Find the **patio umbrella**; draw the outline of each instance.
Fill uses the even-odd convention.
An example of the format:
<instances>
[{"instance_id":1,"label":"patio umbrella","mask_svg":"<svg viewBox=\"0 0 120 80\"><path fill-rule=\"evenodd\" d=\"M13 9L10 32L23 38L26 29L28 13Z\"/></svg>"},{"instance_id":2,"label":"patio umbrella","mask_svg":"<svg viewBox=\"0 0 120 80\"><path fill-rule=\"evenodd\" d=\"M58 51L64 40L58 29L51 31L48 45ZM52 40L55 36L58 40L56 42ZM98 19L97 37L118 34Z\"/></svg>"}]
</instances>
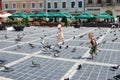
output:
<instances>
[{"instance_id":1,"label":"patio umbrella","mask_svg":"<svg viewBox=\"0 0 120 80\"><path fill-rule=\"evenodd\" d=\"M12 14L12 15L8 17L20 18L24 18L28 17L28 16L22 13L14 13L16 14Z\"/></svg>"},{"instance_id":2,"label":"patio umbrella","mask_svg":"<svg viewBox=\"0 0 120 80\"><path fill-rule=\"evenodd\" d=\"M114 17L106 13L102 13L98 15L97 14L96 18L101 18L106 19L110 19L114 18Z\"/></svg>"},{"instance_id":3,"label":"patio umbrella","mask_svg":"<svg viewBox=\"0 0 120 80\"><path fill-rule=\"evenodd\" d=\"M0 17L7 17L13 15L9 13L4 13L6 14L0 14Z\"/></svg>"},{"instance_id":4,"label":"patio umbrella","mask_svg":"<svg viewBox=\"0 0 120 80\"><path fill-rule=\"evenodd\" d=\"M74 16L73 16L69 13L63 13L66 15L70 18L74 18Z\"/></svg>"},{"instance_id":5,"label":"patio umbrella","mask_svg":"<svg viewBox=\"0 0 120 80\"><path fill-rule=\"evenodd\" d=\"M69 16L61 12L57 12L54 17L69 17Z\"/></svg>"},{"instance_id":6,"label":"patio umbrella","mask_svg":"<svg viewBox=\"0 0 120 80\"><path fill-rule=\"evenodd\" d=\"M86 12L84 13L83 13L77 16L74 17L77 19L90 19L95 18L93 15L87 12Z\"/></svg>"}]
</instances>

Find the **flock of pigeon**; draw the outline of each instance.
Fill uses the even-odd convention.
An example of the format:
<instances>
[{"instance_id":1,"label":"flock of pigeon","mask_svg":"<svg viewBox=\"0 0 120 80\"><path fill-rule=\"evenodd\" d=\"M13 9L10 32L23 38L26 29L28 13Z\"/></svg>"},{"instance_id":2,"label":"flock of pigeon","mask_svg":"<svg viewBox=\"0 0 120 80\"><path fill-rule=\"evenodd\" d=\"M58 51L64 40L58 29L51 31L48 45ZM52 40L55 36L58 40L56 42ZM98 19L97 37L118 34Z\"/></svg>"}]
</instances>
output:
<instances>
[{"instance_id":1,"label":"flock of pigeon","mask_svg":"<svg viewBox=\"0 0 120 80\"><path fill-rule=\"evenodd\" d=\"M44 52L42 53L54 53L53 56L55 57L59 57L60 55L58 54L62 52L60 50L64 47L61 45L57 46L49 44L50 43L45 43L44 40L44 38L45 37L47 37L47 35L44 35L44 37L42 37L40 37L42 41L41 44L42 45L38 48L42 48L40 49ZM16 43L18 43L22 40L25 34L24 32L22 36L21 35L17 35L17 38L15 38L15 41L17 49L14 50L21 49L21 46ZM7 66L1 65L5 63L5 60L0 60L0 66L4 68L3 72L4 71L5 72L9 72L14 71L14 69L10 67L5 67ZM116 30L112 31L111 30L110 34L113 34L113 39L110 41L114 42L119 39L117 38L119 37L115 37L118 35L114 32L116 32ZM33 61L31 63L31 67L39 67L40 69L40 64ZM119 65L115 66L110 67L110 70L115 71L118 69L119 69ZM35 44L31 43L28 43L29 47L32 49L36 48ZM105 32L101 34L100 32L100 35L96 37L96 41L97 40L105 34L107 34ZM120 79L120 74L113 77L113 78L117 80ZM74 47L71 51L72 53L76 52L76 49L78 48ZM79 70L83 67L82 66L80 63L77 68L77 70ZM104 44L108 41L106 40L105 40L100 43L98 43L99 46L101 43ZM88 34L84 34L84 35L79 36L79 38L82 38ZM65 49L68 49L70 46L69 45L65 45ZM6 35L4 35L5 39L9 39L10 38ZM76 39L76 36L73 36L73 39ZM83 45L85 43L80 43L80 45ZM63 79L65 80L69 80L69 78L65 78L67 79ZM119 29L118 31L120 31ZM44 30L43 31L44 33Z\"/></svg>"}]
</instances>

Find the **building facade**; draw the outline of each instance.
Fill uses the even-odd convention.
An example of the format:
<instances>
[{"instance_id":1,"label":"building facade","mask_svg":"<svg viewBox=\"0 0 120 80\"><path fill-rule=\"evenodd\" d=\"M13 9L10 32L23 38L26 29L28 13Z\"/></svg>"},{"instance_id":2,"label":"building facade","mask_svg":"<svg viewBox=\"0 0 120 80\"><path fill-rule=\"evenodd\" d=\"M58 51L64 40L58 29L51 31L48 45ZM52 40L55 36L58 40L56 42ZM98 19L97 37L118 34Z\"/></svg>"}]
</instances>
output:
<instances>
[{"instance_id":1,"label":"building facade","mask_svg":"<svg viewBox=\"0 0 120 80\"><path fill-rule=\"evenodd\" d=\"M72 14L79 14L83 12L84 10L84 0L46 0L46 12L60 12L58 11L64 12L68 12Z\"/></svg>"},{"instance_id":2,"label":"building facade","mask_svg":"<svg viewBox=\"0 0 120 80\"><path fill-rule=\"evenodd\" d=\"M85 0L85 10L86 12L90 12L91 14L95 14L95 15L103 12L107 12L114 16L118 18L118 19L120 23L120 0Z\"/></svg>"},{"instance_id":3,"label":"building facade","mask_svg":"<svg viewBox=\"0 0 120 80\"><path fill-rule=\"evenodd\" d=\"M3 0L2 3L2 10L6 10L5 11L13 13L13 12L18 11L25 11L32 12L45 11L45 3L44 2L46 1L42 0Z\"/></svg>"},{"instance_id":4,"label":"building facade","mask_svg":"<svg viewBox=\"0 0 120 80\"><path fill-rule=\"evenodd\" d=\"M2 0L0 0L0 10L2 10Z\"/></svg>"}]
</instances>

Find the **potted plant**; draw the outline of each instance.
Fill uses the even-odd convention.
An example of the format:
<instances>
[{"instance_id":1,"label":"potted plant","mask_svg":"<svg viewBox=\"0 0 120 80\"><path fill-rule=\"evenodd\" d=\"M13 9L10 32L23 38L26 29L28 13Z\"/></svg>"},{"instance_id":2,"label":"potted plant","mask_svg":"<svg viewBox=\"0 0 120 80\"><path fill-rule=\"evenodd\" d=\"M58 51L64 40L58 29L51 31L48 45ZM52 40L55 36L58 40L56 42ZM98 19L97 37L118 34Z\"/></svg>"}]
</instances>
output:
<instances>
[{"instance_id":1,"label":"potted plant","mask_svg":"<svg viewBox=\"0 0 120 80\"><path fill-rule=\"evenodd\" d=\"M23 30L25 26L21 21L19 21L15 24L13 24L13 29L14 27L15 31L23 31Z\"/></svg>"},{"instance_id":2,"label":"potted plant","mask_svg":"<svg viewBox=\"0 0 120 80\"><path fill-rule=\"evenodd\" d=\"M30 27L29 20L28 18L23 18L22 21L23 25L24 23L26 27Z\"/></svg>"}]
</instances>

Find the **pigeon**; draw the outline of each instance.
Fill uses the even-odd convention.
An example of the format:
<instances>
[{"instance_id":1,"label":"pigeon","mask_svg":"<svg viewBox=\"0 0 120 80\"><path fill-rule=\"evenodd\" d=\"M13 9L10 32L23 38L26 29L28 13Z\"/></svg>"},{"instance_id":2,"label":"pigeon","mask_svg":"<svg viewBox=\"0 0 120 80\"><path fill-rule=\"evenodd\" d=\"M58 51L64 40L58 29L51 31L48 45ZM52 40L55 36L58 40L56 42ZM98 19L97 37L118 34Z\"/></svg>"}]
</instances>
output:
<instances>
[{"instance_id":1,"label":"pigeon","mask_svg":"<svg viewBox=\"0 0 120 80\"><path fill-rule=\"evenodd\" d=\"M59 49L62 49L62 46L59 46Z\"/></svg>"},{"instance_id":2,"label":"pigeon","mask_svg":"<svg viewBox=\"0 0 120 80\"><path fill-rule=\"evenodd\" d=\"M0 58L0 64L2 64L6 61L5 60L1 60Z\"/></svg>"},{"instance_id":3,"label":"pigeon","mask_svg":"<svg viewBox=\"0 0 120 80\"><path fill-rule=\"evenodd\" d=\"M83 45L83 43L80 43L80 45Z\"/></svg>"},{"instance_id":4,"label":"pigeon","mask_svg":"<svg viewBox=\"0 0 120 80\"><path fill-rule=\"evenodd\" d=\"M69 46L68 45L64 48L67 49Z\"/></svg>"},{"instance_id":5,"label":"pigeon","mask_svg":"<svg viewBox=\"0 0 120 80\"><path fill-rule=\"evenodd\" d=\"M1 60L0 58L0 62L5 62L5 60Z\"/></svg>"},{"instance_id":6,"label":"pigeon","mask_svg":"<svg viewBox=\"0 0 120 80\"><path fill-rule=\"evenodd\" d=\"M116 34L113 35L116 36Z\"/></svg>"},{"instance_id":7,"label":"pigeon","mask_svg":"<svg viewBox=\"0 0 120 80\"><path fill-rule=\"evenodd\" d=\"M47 35L44 35L44 37L47 37Z\"/></svg>"},{"instance_id":8,"label":"pigeon","mask_svg":"<svg viewBox=\"0 0 120 80\"><path fill-rule=\"evenodd\" d=\"M8 37L9 36L5 35L5 39L8 39Z\"/></svg>"},{"instance_id":9,"label":"pigeon","mask_svg":"<svg viewBox=\"0 0 120 80\"><path fill-rule=\"evenodd\" d=\"M32 62L32 66L30 67L40 67L40 64L36 63L33 61Z\"/></svg>"},{"instance_id":10,"label":"pigeon","mask_svg":"<svg viewBox=\"0 0 120 80\"><path fill-rule=\"evenodd\" d=\"M58 50L53 50L57 53L60 53L60 51Z\"/></svg>"},{"instance_id":11,"label":"pigeon","mask_svg":"<svg viewBox=\"0 0 120 80\"><path fill-rule=\"evenodd\" d=\"M75 36L72 38L75 39Z\"/></svg>"},{"instance_id":12,"label":"pigeon","mask_svg":"<svg viewBox=\"0 0 120 80\"><path fill-rule=\"evenodd\" d=\"M118 66L113 66L109 68L115 69L118 69L120 65L116 65Z\"/></svg>"},{"instance_id":13,"label":"pigeon","mask_svg":"<svg viewBox=\"0 0 120 80\"><path fill-rule=\"evenodd\" d=\"M70 52L75 52L76 50L76 48L72 48L74 49Z\"/></svg>"},{"instance_id":14,"label":"pigeon","mask_svg":"<svg viewBox=\"0 0 120 80\"><path fill-rule=\"evenodd\" d=\"M104 44L107 42L105 41L101 42Z\"/></svg>"},{"instance_id":15,"label":"pigeon","mask_svg":"<svg viewBox=\"0 0 120 80\"><path fill-rule=\"evenodd\" d=\"M80 36L78 37L81 38L84 36L82 35Z\"/></svg>"},{"instance_id":16,"label":"pigeon","mask_svg":"<svg viewBox=\"0 0 120 80\"><path fill-rule=\"evenodd\" d=\"M64 80L69 80L69 78L65 78Z\"/></svg>"},{"instance_id":17,"label":"pigeon","mask_svg":"<svg viewBox=\"0 0 120 80\"><path fill-rule=\"evenodd\" d=\"M113 38L112 42L116 41L114 40Z\"/></svg>"},{"instance_id":18,"label":"pigeon","mask_svg":"<svg viewBox=\"0 0 120 80\"><path fill-rule=\"evenodd\" d=\"M119 80L120 78L120 74L113 77L113 78L117 80Z\"/></svg>"},{"instance_id":19,"label":"pigeon","mask_svg":"<svg viewBox=\"0 0 120 80\"><path fill-rule=\"evenodd\" d=\"M54 53L54 57L59 57L58 53Z\"/></svg>"},{"instance_id":20,"label":"pigeon","mask_svg":"<svg viewBox=\"0 0 120 80\"><path fill-rule=\"evenodd\" d=\"M82 67L81 63L80 66L79 64L77 70L80 70Z\"/></svg>"},{"instance_id":21,"label":"pigeon","mask_svg":"<svg viewBox=\"0 0 120 80\"><path fill-rule=\"evenodd\" d=\"M34 44L30 43L28 43L31 48L35 48Z\"/></svg>"},{"instance_id":22,"label":"pigeon","mask_svg":"<svg viewBox=\"0 0 120 80\"><path fill-rule=\"evenodd\" d=\"M99 39L99 37L95 38L98 39Z\"/></svg>"},{"instance_id":23,"label":"pigeon","mask_svg":"<svg viewBox=\"0 0 120 80\"><path fill-rule=\"evenodd\" d=\"M119 39L117 38L113 39L115 40Z\"/></svg>"},{"instance_id":24,"label":"pigeon","mask_svg":"<svg viewBox=\"0 0 120 80\"><path fill-rule=\"evenodd\" d=\"M10 72L15 70L9 67L3 66L4 68L5 69L2 71L6 72Z\"/></svg>"},{"instance_id":25,"label":"pigeon","mask_svg":"<svg viewBox=\"0 0 120 80\"><path fill-rule=\"evenodd\" d=\"M42 39L43 39L43 37L39 37Z\"/></svg>"},{"instance_id":26,"label":"pigeon","mask_svg":"<svg viewBox=\"0 0 120 80\"><path fill-rule=\"evenodd\" d=\"M21 48L20 45L17 45L17 48L20 49Z\"/></svg>"}]
</instances>

